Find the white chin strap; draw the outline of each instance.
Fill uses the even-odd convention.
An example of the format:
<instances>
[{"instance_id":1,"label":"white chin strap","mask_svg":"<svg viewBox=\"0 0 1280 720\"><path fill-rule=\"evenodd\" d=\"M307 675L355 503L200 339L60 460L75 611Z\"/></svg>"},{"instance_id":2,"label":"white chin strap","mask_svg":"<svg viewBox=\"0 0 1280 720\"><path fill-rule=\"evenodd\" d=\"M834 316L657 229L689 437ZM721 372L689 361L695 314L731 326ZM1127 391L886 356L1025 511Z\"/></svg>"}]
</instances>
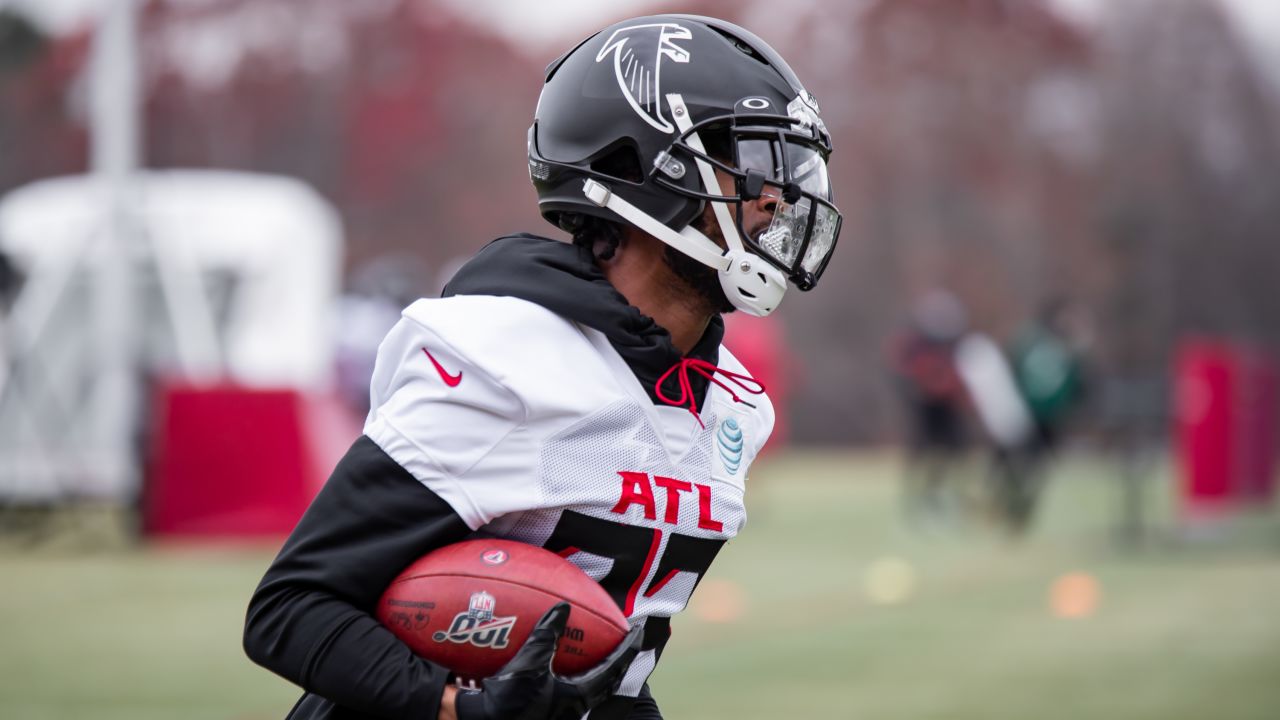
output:
<instances>
[{"instance_id":1,"label":"white chin strap","mask_svg":"<svg viewBox=\"0 0 1280 720\"><path fill-rule=\"evenodd\" d=\"M736 308L753 316L764 317L777 308L787 288L786 278L781 272L745 247L726 202L713 202L712 206L728 249L722 249L708 237L690 225L677 232L615 194L607 186L589 178L584 185L584 194L592 203L610 210L634 226L706 266L716 270L725 295ZM684 135L692 125L688 111L679 94L667 94L677 129ZM695 159L706 194L723 195L711 164L700 158ZM698 134L688 135L689 146L698 152L706 154Z\"/></svg>"}]
</instances>

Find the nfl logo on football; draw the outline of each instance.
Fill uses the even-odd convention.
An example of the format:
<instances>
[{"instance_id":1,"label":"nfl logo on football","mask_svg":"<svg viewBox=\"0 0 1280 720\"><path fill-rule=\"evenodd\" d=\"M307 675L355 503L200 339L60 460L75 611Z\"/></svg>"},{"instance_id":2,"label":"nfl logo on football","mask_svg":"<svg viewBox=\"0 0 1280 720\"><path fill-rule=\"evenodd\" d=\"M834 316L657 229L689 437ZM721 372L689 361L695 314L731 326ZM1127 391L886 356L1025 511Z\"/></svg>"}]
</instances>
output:
<instances>
[{"instance_id":1,"label":"nfl logo on football","mask_svg":"<svg viewBox=\"0 0 1280 720\"><path fill-rule=\"evenodd\" d=\"M471 644L478 647L499 649L507 647L511 630L517 617L494 617L496 599L490 594L479 590L471 595L468 610L457 614L454 618L448 631L437 631L431 638L437 642L450 642L462 644Z\"/></svg>"},{"instance_id":2,"label":"nfl logo on football","mask_svg":"<svg viewBox=\"0 0 1280 720\"><path fill-rule=\"evenodd\" d=\"M469 601L468 617L480 623L485 623L491 621L494 616L495 598L490 594L482 591L473 594Z\"/></svg>"}]
</instances>

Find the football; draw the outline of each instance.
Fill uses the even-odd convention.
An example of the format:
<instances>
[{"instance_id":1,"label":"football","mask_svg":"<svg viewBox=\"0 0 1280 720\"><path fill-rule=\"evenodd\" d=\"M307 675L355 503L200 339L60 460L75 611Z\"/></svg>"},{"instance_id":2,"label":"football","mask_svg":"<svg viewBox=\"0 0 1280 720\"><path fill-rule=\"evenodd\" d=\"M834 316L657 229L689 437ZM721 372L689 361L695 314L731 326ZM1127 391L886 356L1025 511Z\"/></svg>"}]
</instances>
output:
<instances>
[{"instance_id":1,"label":"football","mask_svg":"<svg viewBox=\"0 0 1280 720\"><path fill-rule=\"evenodd\" d=\"M390 584L378 603L376 617L419 656L448 668L463 680L479 680L493 675L514 656L542 615L559 601L568 602L571 609L566 628L553 660L553 670L562 675L575 675L594 667L616 647L629 630L626 618L606 591L578 568L561 557L541 548L508 540L471 540L437 549L411 564Z\"/></svg>"}]
</instances>

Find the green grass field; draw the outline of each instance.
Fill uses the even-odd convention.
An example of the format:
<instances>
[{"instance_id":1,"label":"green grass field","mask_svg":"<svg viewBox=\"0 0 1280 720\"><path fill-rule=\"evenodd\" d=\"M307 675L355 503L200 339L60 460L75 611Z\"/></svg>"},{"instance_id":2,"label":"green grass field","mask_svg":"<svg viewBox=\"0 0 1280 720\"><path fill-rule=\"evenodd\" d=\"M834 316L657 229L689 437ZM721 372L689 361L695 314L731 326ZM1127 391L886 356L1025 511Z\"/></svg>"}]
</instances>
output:
<instances>
[{"instance_id":1,"label":"green grass field","mask_svg":"<svg viewBox=\"0 0 1280 720\"><path fill-rule=\"evenodd\" d=\"M1167 477L1154 476L1148 481L1149 531L1140 547L1123 550L1112 541L1118 520L1115 468L1079 458L1056 469L1037 528L1016 543L974 517L915 529L903 523L897 500L898 465L890 455L792 454L758 466L749 502L752 515L745 533L725 549L689 610L675 622L675 635L651 684L667 718L693 720L756 718L931 718L996 720L1001 718L1268 719L1280 717L1280 521L1274 511L1186 534L1172 521ZM289 684L250 664L240 652L240 627L247 598L271 555L271 548L128 547L101 518L76 520L77 532L28 548L0 538L0 718L211 719L282 718L298 694ZM1063 619L1050 612L1050 589L1056 578L1071 572L1089 573L1101 585L1097 607L1083 618ZM879 603L868 592L869 570L894 557L899 581Z\"/></svg>"}]
</instances>

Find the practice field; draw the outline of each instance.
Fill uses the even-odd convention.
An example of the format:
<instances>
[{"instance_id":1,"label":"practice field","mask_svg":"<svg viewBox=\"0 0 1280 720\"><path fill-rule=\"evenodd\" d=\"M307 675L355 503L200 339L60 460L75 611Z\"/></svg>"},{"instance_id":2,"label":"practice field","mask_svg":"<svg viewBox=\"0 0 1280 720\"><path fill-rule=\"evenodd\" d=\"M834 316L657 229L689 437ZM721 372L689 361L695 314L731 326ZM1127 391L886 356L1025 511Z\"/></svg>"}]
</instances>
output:
<instances>
[{"instance_id":1,"label":"practice field","mask_svg":"<svg viewBox=\"0 0 1280 720\"><path fill-rule=\"evenodd\" d=\"M758 467L749 501L752 516L744 535L726 548L683 616L651 686L668 719L723 720L748 718L1025 720L1029 718L1235 719L1280 717L1280 519L1273 511L1218 528L1179 529L1171 519L1167 477L1148 479L1148 533L1140 546L1124 550L1113 541L1118 521L1117 470L1102 462L1076 458L1056 469L1039 524L1024 540L1013 542L975 516L913 527L904 522L897 501L898 465L891 455L807 454L776 457ZM282 718L298 694L291 686L245 660L239 646L244 606L272 551L264 548L125 547L107 526L88 527L28 550L0 538L0 718L137 720ZM94 549L74 548L88 537Z\"/></svg>"}]
</instances>

